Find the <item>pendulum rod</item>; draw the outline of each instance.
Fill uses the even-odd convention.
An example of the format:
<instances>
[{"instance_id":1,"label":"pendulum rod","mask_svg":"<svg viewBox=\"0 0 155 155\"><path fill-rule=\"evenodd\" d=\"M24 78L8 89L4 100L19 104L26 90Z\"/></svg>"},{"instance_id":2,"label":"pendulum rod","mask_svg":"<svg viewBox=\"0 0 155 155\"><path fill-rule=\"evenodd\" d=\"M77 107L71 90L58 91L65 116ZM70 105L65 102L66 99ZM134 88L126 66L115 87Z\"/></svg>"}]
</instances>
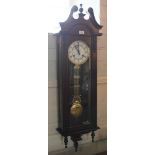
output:
<instances>
[{"instance_id":1,"label":"pendulum rod","mask_svg":"<svg viewBox=\"0 0 155 155\"><path fill-rule=\"evenodd\" d=\"M74 68L74 99L75 99L79 100L80 98L80 92L79 94L80 90L79 91L80 88L80 83L79 85L80 77L80 73L79 75L80 69L80 65L75 65Z\"/></svg>"},{"instance_id":2,"label":"pendulum rod","mask_svg":"<svg viewBox=\"0 0 155 155\"><path fill-rule=\"evenodd\" d=\"M75 65L74 68L74 94L71 107L70 110L71 114L75 117L73 118L77 118L82 114L83 108L81 103L80 90L80 73L79 75L80 69L80 65Z\"/></svg>"}]
</instances>

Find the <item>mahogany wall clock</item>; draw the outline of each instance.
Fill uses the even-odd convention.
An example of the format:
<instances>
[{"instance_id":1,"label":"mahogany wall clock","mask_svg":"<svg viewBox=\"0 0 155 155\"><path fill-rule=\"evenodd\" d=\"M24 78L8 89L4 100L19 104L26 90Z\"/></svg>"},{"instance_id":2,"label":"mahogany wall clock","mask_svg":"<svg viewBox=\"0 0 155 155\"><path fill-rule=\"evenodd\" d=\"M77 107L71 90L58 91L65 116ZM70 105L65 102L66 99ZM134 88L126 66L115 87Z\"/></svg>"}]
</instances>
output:
<instances>
[{"instance_id":1,"label":"mahogany wall clock","mask_svg":"<svg viewBox=\"0 0 155 155\"><path fill-rule=\"evenodd\" d=\"M92 8L88 8L89 19L84 19L85 15L83 12L82 4L80 4L80 8L73 6L70 12L68 19L64 22L60 23L61 31L56 35L57 41L57 65L58 87L58 126L57 130L64 138L65 146L67 149L68 137L71 137L71 139L74 143L75 151L77 151L78 145L78 141L83 139L81 138L82 134L91 132L92 140L94 142L95 131L100 128L97 125L97 36L103 35L98 31L103 27L96 22ZM78 11L79 15L78 19L73 19L73 13Z\"/></svg>"}]
</instances>

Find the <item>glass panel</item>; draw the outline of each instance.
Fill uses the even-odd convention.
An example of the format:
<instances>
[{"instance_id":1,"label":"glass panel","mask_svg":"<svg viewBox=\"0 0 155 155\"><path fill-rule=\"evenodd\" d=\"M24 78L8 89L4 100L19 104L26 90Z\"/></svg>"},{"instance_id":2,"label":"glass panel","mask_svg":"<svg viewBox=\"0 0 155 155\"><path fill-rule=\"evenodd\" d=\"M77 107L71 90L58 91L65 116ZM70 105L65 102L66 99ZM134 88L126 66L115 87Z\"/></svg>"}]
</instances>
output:
<instances>
[{"instance_id":1,"label":"glass panel","mask_svg":"<svg viewBox=\"0 0 155 155\"><path fill-rule=\"evenodd\" d=\"M90 71L90 57L84 64L80 65L79 75L80 75L79 83L80 85L80 89L79 87L80 93L81 102L83 109L82 114L78 117L77 118L73 116L70 113L70 127L82 125L89 125L90 123L90 107L91 103L90 98L90 91L91 85L90 87L91 82ZM69 67L70 79L70 97L69 101L70 107L71 107L74 95L74 73L74 64L70 63Z\"/></svg>"}]
</instances>

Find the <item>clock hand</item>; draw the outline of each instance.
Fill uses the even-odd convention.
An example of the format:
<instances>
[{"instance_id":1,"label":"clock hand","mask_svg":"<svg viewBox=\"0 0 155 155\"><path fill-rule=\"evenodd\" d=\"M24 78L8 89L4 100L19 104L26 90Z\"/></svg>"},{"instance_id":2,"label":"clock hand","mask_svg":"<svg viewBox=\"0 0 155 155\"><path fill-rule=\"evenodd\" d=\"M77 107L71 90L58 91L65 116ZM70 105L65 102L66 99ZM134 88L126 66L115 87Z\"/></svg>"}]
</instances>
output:
<instances>
[{"instance_id":1,"label":"clock hand","mask_svg":"<svg viewBox=\"0 0 155 155\"><path fill-rule=\"evenodd\" d=\"M78 44L78 53L80 56L79 45L79 41Z\"/></svg>"},{"instance_id":2,"label":"clock hand","mask_svg":"<svg viewBox=\"0 0 155 155\"><path fill-rule=\"evenodd\" d=\"M77 46L76 44L75 47L76 51L77 49L78 55L80 55L79 46L79 41Z\"/></svg>"},{"instance_id":3,"label":"clock hand","mask_svg":"<svg viewBox=\"0 0 155 155\"><path fill-rule=\"evenodd\" d=\"M78 53L80 56L80 52L78 48Z\"/></svg>"},{"instance_id":4,"label":"clock hand","mask_svg":"<svg viewBox=\"0 0 155 155\"><path fill-rule=\"evenodd\" d=\"M86 56L84 55L81 56L86 58Z\"/></svg>"}]
</instances>

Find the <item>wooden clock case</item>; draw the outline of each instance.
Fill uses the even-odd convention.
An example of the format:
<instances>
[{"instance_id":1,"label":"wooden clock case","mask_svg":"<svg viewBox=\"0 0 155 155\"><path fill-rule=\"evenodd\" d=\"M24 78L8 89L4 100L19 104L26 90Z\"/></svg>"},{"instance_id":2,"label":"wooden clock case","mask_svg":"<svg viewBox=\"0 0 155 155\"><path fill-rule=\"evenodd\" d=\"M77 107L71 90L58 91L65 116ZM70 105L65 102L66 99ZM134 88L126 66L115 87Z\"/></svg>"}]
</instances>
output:
<instances>
[{"instance_id":1,"label":"wooden clock case","mask_svg":"<svg viewBox=\"0 0 155 155\"><path fill-rule=\"evenodd\" d=\"M103 27L97 23L94 16L93 9L91 8L88 9L89 17L89 19L84 19L85 15L83 12L82 4L80 4L79 10L77 6L73 6L70 12L70 14L68 18L65 22L60 22L61 30L59 33L55 34L57 39L57 67L58 89L58 126L57 130L64 138L65 147L67 148L68 138L69 135L74 143L75 151L77 151L78 145L78 141L81 140L81 135L84 134L91 132L92 140L94 142L95 131L100 128L97 125L97 36L101 36L102 34L98 31ZM70 44L76 40L80 40L83 41L89 46L90 50L90 60L91 58L90 67L90 88L90 103L91 105L89 110L90 116L90 124L81 125L81 123L73 125L70 125L71 120L69 100L71 94L70 93L69 87L70 83L69 70L70 63L68 59L68 48ZM73 14L78 11L79 11L79 15L78 19L73 19Z\"/></svg>"}]
</instances>

